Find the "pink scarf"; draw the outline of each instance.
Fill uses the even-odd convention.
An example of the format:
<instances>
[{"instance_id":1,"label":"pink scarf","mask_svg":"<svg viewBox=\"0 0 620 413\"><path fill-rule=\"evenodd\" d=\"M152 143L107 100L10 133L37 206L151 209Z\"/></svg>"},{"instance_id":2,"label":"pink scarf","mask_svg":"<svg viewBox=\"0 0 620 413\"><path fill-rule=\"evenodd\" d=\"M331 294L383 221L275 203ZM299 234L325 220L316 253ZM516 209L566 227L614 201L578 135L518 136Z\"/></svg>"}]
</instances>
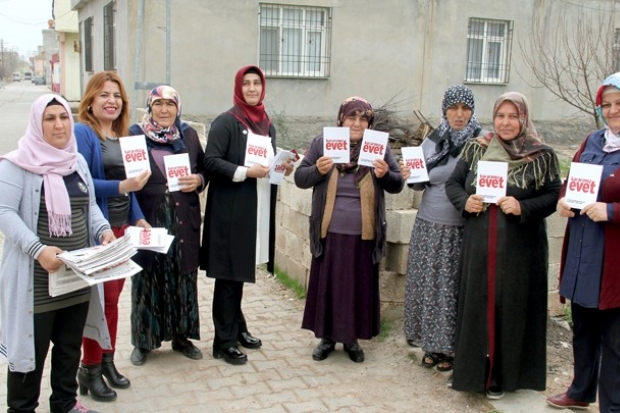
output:
<instances>
[{"instance_id":1,"label":"pink scarf","mask_svg":"<svg viewBox=\"0 0 620 413\"><path fill-rule=\"evenodd\" d=\"M65 149L57 149L46 142L43 138L43 115L48 104L54 99L61 103L67 112L71 115L71 110L65 99L58 95L52 94L45 94L36 99L31 107L29 124L24 134L18 143L18 149L0 157L7 160L24 169L36 174L43 176L46 207L48 214L50 236L66 236L72 234L71 225L71 212L70 199L63 178L77 170L77 144L73 133L74 125L73 117L70 116L72 138Z\"/></svg>"}]
</instances>

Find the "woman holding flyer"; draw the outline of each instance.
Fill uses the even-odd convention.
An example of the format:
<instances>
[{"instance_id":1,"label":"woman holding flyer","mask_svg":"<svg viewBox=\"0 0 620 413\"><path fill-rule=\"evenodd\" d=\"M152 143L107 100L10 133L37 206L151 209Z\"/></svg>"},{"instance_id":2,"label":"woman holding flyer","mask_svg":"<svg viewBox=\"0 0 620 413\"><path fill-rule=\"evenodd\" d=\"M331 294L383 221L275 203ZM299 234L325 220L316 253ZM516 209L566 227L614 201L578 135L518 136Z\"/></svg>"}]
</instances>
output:
<instances>
[{"instance_id":1,"label":"woman holding flyer","mask_svg":"<svg viewBox=\"0 0 620 413\"><path fill-rule=\"evenodd\" d=\"M489 399L501 399L505 392L520 389L544 390L546 382L546 332L548 251L545 218L554 212L561 183L558 161L553 149L541 142L529 117L529 110L526 98L517 92L509 92L500 96L495 103L493 111L494 132L466 143L453 173L446 183L446 193L451 202L465 216L465 223L460 264L460 284L456 332L453 389L461 391L485 391ZM507 169L507 186L504 178L495 178L499 188L505 188L505 193L494 203L484 203L481 195L475 194L481 188L480 164L483 160Z\"/></svg>"},{"instance_id":2,"label":"woman holding flyer","mask_svg":"<svg viewBox=\"0 0 620 413\"><path fill-rule=\"evenodd\" d=\"M172 349L193 360L202 359L202 353L189 339L199 340L199 313L197 291L197 278L201 217L199 194L205 189L208 179L203 164L204 153L196 130L181 121L181 102L177 91L169 86L158 86L151 91L147 99L147 112L140 123L131 126L130 135L145 135L152 174L143 189L136 194L148 222L154 227L165 227L175 238L166 254L140 250L134 260L145 269L132 278L132 308L131 321L133 350L130 361L137 366L144 364L149 352L160 347L163 341L172 341ZM169 188L169 183L166 158L172 155L183 159L186 166L182 167L175 180L179 188Z\"/></svg>"},{"instance_id":3,"label":"woman holding flyer","mask_svg":"<svg viewBox=\"0 0 620 413\"><path fill-rule=\"evenodd\" d=\"M78 150L85 158L94 181L97 204L110 224L116 236L121 237L129 225L148 227L134 193L142 188L150 175L150 171L145 171L139 176L127 180L120 147L119 138L128 135L129 111L127 96L122 80L116 73L106 71L97 73L90 78L79 106L78 114L80 122L74 126ZM99 401L114 401L117 397L116 392L109 387L124 389L130 387L130 381L117 371L114 360L118 320L118 303L125 279L104 282L105 313L112 346L111 350L103 350L96 341L84 337L82 362L78 376L81 394L86 394L89 390L93 399Z\"/></svg>"},{"instance_id":4,"label":"woman holding flyer","mask_svg":"<svg viewBox=\"0 0 620 413\"><path fill-rule=\"evenodd\" d=\"M215 330L213 345L213 356L233 365L245 364L248 356L238 349L238 345L252 349L259 348L262 344L260 339L250 334L241 308L244 282L255 283L255 266L266 262L268 271L273 272L273 264L275 237L275 215L276 187L270 184L267 177L269 171L268 162L275 150L276 133L263 105L266 89L265 76L257 66L244 66L236 73L234 87L234 106L214 119L209 132L204 162L211 179L207 197L201 255L201 268L205 270L208 277L215 278L212 313ZM291 174L292 164L287 166L286 175ZM257 155L268 153L262 161ZM251 164L247 163L251 157L255 161Z\"/></svg>"},{"instance_id":5,"label":"woman holding flyer","mask_svg":"<svg viewBox=\"0 0 620 413\"><path fill-rule=\"evenodd\" d=\"M395 194L402 190L404 183L398 164L387 145L384 158L373 161L372 167L358 165L364 133L373 126L374 113L369 101L359 97L351 97L342 102L337 117L337 126L349 129L349 158L347 163L335 163L332 157L324 155L324 136L320 135L314 139L295 173L295 184L302 189L314 188L310 221L310 248L312 255L308 292L302 324L302 328L312 330L317 338L321 339L311 356L317 361L324 360L335 348L336 343L341 343L353 362L364 362L365 355L357 339L370 339L380 333L379 262L385 254L386 238L384 191Z\"/></svg>"},{"instance_id":6,"label":"woman holding flyer","mask_svg":"<svg viewBox=\"0 0 620 413\"><path fill-rule=\"evenodd\" d=\"M604 80L596 95L597 112L606 126L587 137L573 158L573 162L602 166L602 176L596 190L597 195L596 202L586 205L580 210L572 210L566 202L566 183L562 188L557 208L559 215L568 218L567 230L564 239L563 262L560 274L560 294L562 302L566 299L570 299L573 324L574 379L567 392L547 398L547 403L554 407L573 409L586 409L590 403L595 401L598 389L600 412L620 412L620 286L618 245L620 238L620 128L620 73L615 73Z\"/></svg>"},{"instance_id":7,"label":"woman holding flyer","mask_svg":"<svg viewBox=\"0 0 620 413\"><path fill-rule=\"evenodd\" d=\"M57 258L57 254L94 245L96 241L104 245L116 239L95 201L94 185L85 160L78 154L73 129L73 120L68 103L60 95L46 94L34 100L31 108L29 125L16 150L0 157L0 230L5 237L0 272L0 353L8 360L7 387L7 404L9 412L33 412L37 409L44 366L51 342L51 381L50 412L95 412L84 407L76 399L78 387L76 380L80 359L80 347L83 335L95 339L105 348L110 348L107 327L103 315L103 290L100 285L84 288L54 297L49 296L49 273L59 270L64 263Z\"/></svg>"},{"instance_id":8,"label":"woman holding flyer","mask_svg":"<svg viewBox=\"0 0 620 413\"><path fill-rule=\"evenodd\" d=\"M454 169L464 144L481 133L475 112L474 93L466 86L456 85L447 89L443 98L441 123L421 145L426 162L429 181L408 185L415 190L424 191L411 236L408 258L404 311L404 327L406 340L411 346L420 347L425 352L420 365L427 368L437 367L438 371L449 371L453 368L454 338L457 310L457 299L459 284L458 263L460 256L464 219L462 215L448 200L445 191L445 183ZM405 181L411 174L411 168L403 163L401 169Z\"/></svg>"}]
</instances>

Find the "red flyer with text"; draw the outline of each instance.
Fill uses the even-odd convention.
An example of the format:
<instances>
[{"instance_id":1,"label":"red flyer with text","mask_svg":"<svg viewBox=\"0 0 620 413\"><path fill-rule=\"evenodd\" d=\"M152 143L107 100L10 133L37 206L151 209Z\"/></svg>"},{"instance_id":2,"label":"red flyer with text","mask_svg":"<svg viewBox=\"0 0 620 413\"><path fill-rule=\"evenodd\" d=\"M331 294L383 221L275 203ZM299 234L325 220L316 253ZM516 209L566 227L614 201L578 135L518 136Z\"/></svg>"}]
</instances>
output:
<instances>
[{"instance_id":1,"label":"red flyer with text","mask_svg":"<svg viewBox=\"0 0 620 413\"><path fill-rule=\"evenodd\" d=\"M388 143L389 133L377 131L369 129L365 129L362 141L362 145L359 156L358 165L373 167L373 160L384 159L385 154Z\"/></svg>"},{"instance_id":2,"label":"red flyer with text","mask_svg":"<svg viewBox=\"0 0 620 413\"><path fill-rule=\"evenodd\" d=\"M350 128L346 127L323 127L323 155L331 158L334 163L348 163L350 160L350 152L349 148L350 142Z\"/></svg>"},{"instance_id":3,"label":"red flyer with text","mask_svg":"<svg viewBox=\"0 0 620 413\"><path fill-rule=\"evenodd\" d=\"M507 169L508 165L506 162L486 161L478 161L478 173L476 183L476 195L482 195L485 203L496 203L498 200L506 195L507 183Z\"/></svg>"},{"instance_id":4,"label":"red flyer with text","mask_svg":"<svg viewBox=\"0 0 620 413\"><path fill-rule=\"evenodd\" d=\"M256 163L257 163L263 166L269 166L274 155L273 146L272 148L271 138L267 136L257 135L251 132L248 132L245 157L244 166L249 167Z\"/></svg>"},{"instance_id":5,"label":"red flyer with text","mask_svg":"<svg viewBox=\"0 0 620 413\"><path fill-rule=\"evenodd\" d=\"M580 209L588 205L596 202L603 169L602 165L587 164L572 162L570 169L566 188L565 201L571 208Z\"/></svg>"},{"instance_id":6,"label":"red flyer with text","mask_svg":"<svg viewBox=\"0 0 620 413\"><path fill-rule=\"evenodd\" d=\"M137 135L118 138L122 154L126 175L127 178L132 178L137 176L145 170L150 171L150 164L145 137L144 135Z\"/></svg>"},{"instance_id":7,"label":"red flyer with text","mask_svg":"<svg viewBox=\"0 0 620 413\"><path fill-rule=\"evenodd\" d=\"M401 150L404 164L410 167L411 173L407 181L408 184L424 182L428 182L429 179L422 147L417 147L402 147Z\"/></svg>"},{"instance_id":8,"label":"red flyer with text","mask_svg":"<svg viewBox=\"0 0 620 413\"><path fill-rule=\"evenodd\" d=\"M191 175L191 168L188 152L179 154L164 156L164 162L165 166L169 192L181 191L181 186L178 181L180 177Z\"/></svg>"}]
</instances>

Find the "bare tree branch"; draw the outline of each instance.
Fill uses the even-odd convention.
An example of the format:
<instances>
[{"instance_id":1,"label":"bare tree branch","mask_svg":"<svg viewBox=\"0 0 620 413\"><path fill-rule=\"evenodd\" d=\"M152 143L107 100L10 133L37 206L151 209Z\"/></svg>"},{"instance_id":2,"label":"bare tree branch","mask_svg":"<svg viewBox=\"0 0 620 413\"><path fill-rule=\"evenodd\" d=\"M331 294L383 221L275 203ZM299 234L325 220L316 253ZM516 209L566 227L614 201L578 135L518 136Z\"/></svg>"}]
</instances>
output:
<instances>
[{"instance_id":1,"label":"bare tree branch","mask_svg":"<svg viewBox=\"0 0 620 413\"><path fill-rule=\"evenodd\" d=\"M580 8L578 12L570 16L563 12L546 16L538 10L532 13L532 31L526 39L520 39L519 44L524 62L535 80L523 79L530 87L545 88L558 99L593 117L596 125L600 127L600 123L595 106L595 89L601 80L611 73L615 72L620 62L620 49L615 43L615 32L616 0L606 2L605 9Z\"/></svg>"}]
</instances>

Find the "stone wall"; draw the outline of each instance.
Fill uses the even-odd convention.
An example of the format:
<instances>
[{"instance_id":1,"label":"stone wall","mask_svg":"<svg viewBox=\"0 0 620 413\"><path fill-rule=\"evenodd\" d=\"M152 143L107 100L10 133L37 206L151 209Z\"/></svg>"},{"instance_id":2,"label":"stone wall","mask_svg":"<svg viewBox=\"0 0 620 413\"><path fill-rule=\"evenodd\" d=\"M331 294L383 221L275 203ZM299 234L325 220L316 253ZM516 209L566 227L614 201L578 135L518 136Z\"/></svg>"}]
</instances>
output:
<instances>
[{"instance_id":1,"label":"stone wall","mask_svg":"<svg viewBox=\"0 0 620 413\"><path fill-rule=\"evenodd\" d=\"M296 187L291 174L280 186L276 214L276 249L275 256L276 266L307 288L311 258L308 236L312 189L303 190ZM408 249L412 229L422 194L405 187L400 194L386 194L387 222L387 255L380 264L380 293L382 302L402 303L404 296ZM552 315L563 314L564 311L557 298L557 282L559 270L561 245L566 221L554 214L547 221L549 244L549 310Z\"/></svg>"}]
</instances>

